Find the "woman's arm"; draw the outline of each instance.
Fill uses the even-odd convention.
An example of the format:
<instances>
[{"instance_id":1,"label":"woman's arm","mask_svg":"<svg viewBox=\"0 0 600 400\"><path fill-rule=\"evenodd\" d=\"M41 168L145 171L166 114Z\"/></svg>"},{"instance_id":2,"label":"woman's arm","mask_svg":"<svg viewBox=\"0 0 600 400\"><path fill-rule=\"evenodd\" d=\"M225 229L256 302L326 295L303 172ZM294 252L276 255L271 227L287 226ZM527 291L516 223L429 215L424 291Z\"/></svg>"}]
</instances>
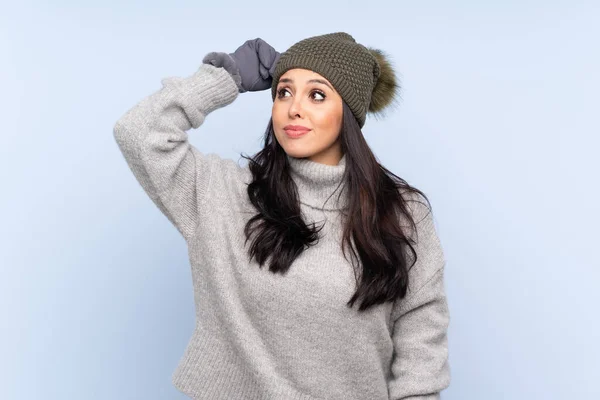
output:
<instances>
[{"instance_id":1,"label":"woman's arm","mask_svg":"<svg viewBox=\"0 0 600 400\"><path fill-rule=\"evenodd\" d=\"M443 251L435 229L431 211L423 217L417 217L417 243L415 247L417 254L417 260L410 273L409 291L406 297L395 304L392 312L393 330L394 356L391 366L392 375L388 383L389 399L394 400L439 400L441 391L450 385L450 374L447 333L450 319L444 284L444 272L445 260Z\"/></svg>"},{"instance_id":2,"label":"woman's arm","mask_svg":"<svg viewBox=\"0 0 600 400\"><path fill-rule=\"evenodd\" d=\"M198 224L198 206L204 199L212 170L219 159L214 155L205 155L189 143L187 131L200 126L209 113L234 101L238 94L238 88L231 75L224 69L203 63L194 74L186 78L174 77L162 79L162 89L145 98L123 115L114 125L114 137L132 172L145 191L162 212L174 225L187 241L192 237Z\"/></svg>"}]
</instances>

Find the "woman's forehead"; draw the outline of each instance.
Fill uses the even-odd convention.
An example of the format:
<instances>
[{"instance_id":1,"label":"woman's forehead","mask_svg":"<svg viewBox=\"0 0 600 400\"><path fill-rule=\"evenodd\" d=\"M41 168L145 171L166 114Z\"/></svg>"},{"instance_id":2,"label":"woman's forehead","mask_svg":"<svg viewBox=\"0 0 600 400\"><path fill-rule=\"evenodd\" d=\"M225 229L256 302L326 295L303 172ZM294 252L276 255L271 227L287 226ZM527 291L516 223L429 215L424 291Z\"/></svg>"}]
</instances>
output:
<instances>
[{"instance_id":1,"label":"woman's forehead","mask_svg":"<svg viewBox=\"0 0 600 400\"><path fill-rule=\"evenodd\" d=\"M303 80L318 79L322 79L328 81L327 79L318 73L311 70L300 68L294 68L285 72L280 78L281 79L287 78L288 79L303 81Z\"/></svg>"}]
</instances>

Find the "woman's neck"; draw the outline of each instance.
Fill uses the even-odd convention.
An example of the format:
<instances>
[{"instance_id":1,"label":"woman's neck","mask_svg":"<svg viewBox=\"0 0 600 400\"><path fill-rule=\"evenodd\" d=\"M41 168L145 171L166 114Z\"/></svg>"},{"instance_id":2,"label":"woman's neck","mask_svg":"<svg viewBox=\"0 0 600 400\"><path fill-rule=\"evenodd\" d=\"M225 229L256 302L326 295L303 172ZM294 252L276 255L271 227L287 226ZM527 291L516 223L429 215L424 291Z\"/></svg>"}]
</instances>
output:
<instances>
[{"instance_id":1,"label":"woman's neck","mask_svg":"<svg viewBox=\"0 0 600 400\"><path fill-rule=\"evenodd\" d=\"M346 157L344 154L337 165L330 165L316 162L306 158L297 158L287 155L291 175L297 186L300 198L300 202L318 209L331 210L339 210L345 208L347 203L346 189L342 188L343 184L343 177L346 167Z\"/></svg>"}]
</instances>

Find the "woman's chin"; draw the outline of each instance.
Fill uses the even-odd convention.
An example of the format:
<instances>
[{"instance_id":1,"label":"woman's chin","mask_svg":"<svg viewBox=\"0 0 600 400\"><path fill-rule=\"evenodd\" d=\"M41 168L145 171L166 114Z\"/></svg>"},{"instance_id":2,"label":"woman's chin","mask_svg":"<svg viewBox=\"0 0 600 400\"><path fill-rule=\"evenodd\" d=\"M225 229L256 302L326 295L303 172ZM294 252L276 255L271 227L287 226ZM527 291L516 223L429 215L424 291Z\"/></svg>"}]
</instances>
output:
<instances>
[{"instance_id":1,"label":"woman's chin","mask_svg":"<svg viewBox=\"0 0 600 400\"><path fill-rule=\"evenodd\" d=\"M287 155L288 155L295 158L305 158L310 157L313 153L308 149L295 146L287 146L283 148Z\"/></svg>"}]
</instances>

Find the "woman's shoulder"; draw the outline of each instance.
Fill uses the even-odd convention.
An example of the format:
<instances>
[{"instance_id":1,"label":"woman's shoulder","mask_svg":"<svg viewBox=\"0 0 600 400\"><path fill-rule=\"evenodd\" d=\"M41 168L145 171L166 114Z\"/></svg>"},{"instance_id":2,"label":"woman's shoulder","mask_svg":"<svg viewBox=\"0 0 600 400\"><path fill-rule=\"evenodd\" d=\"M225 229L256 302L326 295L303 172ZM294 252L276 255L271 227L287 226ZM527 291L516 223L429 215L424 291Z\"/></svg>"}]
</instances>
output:
<instances>
[{"instance_id":1,"label":"woman's shoulder","mask_svg":"<svg viewBox=\"0 0 600 400\"><path fill-rule=\"evenodd\" d=\"M432 208L429 199L425 196L423 192L412 188L404 187L398 190L402 198L416 225L417 224L429 217L432 217Z\"/></svg>"}]
</instances>

